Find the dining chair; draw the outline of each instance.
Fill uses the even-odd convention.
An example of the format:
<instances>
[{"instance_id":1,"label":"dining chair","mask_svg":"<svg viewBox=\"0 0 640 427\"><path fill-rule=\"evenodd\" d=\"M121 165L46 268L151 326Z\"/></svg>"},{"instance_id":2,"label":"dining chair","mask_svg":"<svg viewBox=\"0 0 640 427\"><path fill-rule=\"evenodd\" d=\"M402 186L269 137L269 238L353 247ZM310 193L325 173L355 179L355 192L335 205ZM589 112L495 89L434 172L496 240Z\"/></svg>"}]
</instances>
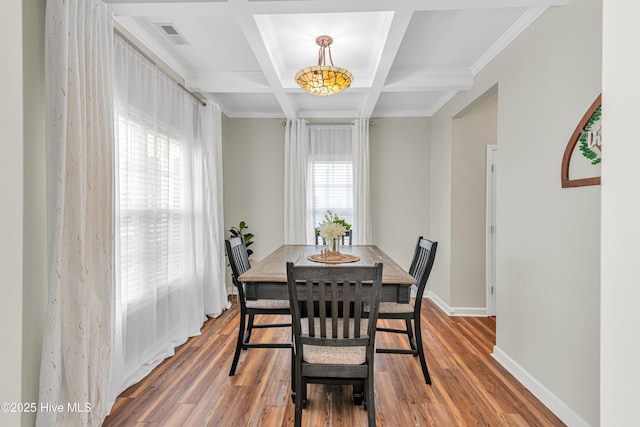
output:
<instances>
[{"instance_id":1,"label":"dining chair","mask_svg":"<svg viewBox=\"0 0 640 427\"><path fill-rule=\"evenodd\" d=\"M295 391L295 409L294 426L301 426L303 405L307 398L307 383L320 383L364 385L364 404L368 413L368 426L375 426L374 367L376 325L382 280L382 263L377 263L373 266L295 266L289 261L286 266L294 342L293 387ZM364 315L363 306L365 302L372 308L368 318ZM304 306L306 317L300 317Z\"/></svg>"},{"instance_id":2,"label":"dining chair","mask_svg":"<svg viewBox=\"0 0 640 427\"><path fill-rule=\"evenodd\" d=\"M343 245L347 244L347 245L351 246L352 244L352 229L351 229L347 231L346 232L344 236L342 236L340 244ZM315 231L315 244L318 245L322 243L322 239L320 236L319 231Z\"/></svg>"},{"instance_id":3,"label":"dining chair","mask_svg":"<svg viewBox=\"0 0 640 427\"><path fill-rule=\"evenodd\" d=\"M242 235L224 240L227 255L232 272L232 279L235 286L238 290L238 297L240 305L240 318L237 342L234 356L229 375L234 376L241 351L250 348L292 348L292 343L270 343L260 342L254 343L250 342L252 330L259 328L269 328L290 327L292 323L254 323L254 316L259 315L290 315L289 300L247 300L245 293L245 284L237 279L251 267L247 251Z\"/></svg>"},{"instance_id":4,"label":"dining chair","mask_svg":"<svg viewBox=\"0 0 640 427\"><path fill-rule=\"evenodd\" d=\"M431 384L431 380L425 359L422 338L420 317L424 291L434 262L437 248L437 242L432 242L420 236L418 239L409 272L416 280L416 291L415 300L412 296L410 303L380 302L378 319L395 319L404 320L406 326L401 329L396 328L378 327L376 331L406 335L411 349L386 348L377 348L376 353L411 354L419 358L426 384ZM364 307L367 312L368 307Z\"/></svg>"}]
</instances>

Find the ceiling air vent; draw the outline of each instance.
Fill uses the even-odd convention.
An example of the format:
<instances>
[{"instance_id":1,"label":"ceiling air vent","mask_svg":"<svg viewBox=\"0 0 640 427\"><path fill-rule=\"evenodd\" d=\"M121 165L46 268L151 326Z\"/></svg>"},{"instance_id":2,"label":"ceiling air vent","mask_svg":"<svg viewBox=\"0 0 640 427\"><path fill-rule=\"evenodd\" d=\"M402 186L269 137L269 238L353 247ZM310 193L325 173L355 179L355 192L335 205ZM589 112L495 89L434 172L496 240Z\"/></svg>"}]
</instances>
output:
<instances>
[{"instance_id":1,"label":"ceiling air vent","mask_svg":"<svg viewBox=\"0 0 640 427\"><path fill-rule=\"evenodd\" d=\"M156 23L160 30L176 45L185 45L189 43L186 40L180 33L173 24L169 23Z\"/></svg>"}]
</instances>

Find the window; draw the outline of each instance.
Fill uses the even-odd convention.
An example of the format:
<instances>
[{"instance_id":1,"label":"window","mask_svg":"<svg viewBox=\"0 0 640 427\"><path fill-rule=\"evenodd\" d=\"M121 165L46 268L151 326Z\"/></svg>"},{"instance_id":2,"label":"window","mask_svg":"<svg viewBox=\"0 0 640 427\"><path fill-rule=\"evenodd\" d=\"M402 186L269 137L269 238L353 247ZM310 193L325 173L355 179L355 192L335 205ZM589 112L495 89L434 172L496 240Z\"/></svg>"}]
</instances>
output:
<instances>
[{"instance_id":1,"label":"window","mask_svg":"<svg viewBox=\"0 0 640 427\"><path fill-rule=\"evenodd\" d=\"M352 124L315 124L310 126L307 172L307 218L315 228L323 220L328 209L353 225L354 212L352 136Z\"/></svg>"},{"instance_id":2,"label":"window","mask_svg":"<svg viewBox=\"0 0 640 427\"><path fill-rule=\"evenodd\" d=\"M348 223L352 223L353 217L353 168L352 161L342 156L344 158L331 158L328 156L312 156L309 167L310 173L312 223L316 225L322 222L326 211L330 210L341 218L344 218Z\"/></svg>"},{"instance_id":3,"label":"window","mask_svg":"<svg viewBox=\"0 0 640 427\"><path fill-rule=\"evenodd\" d=\"M123 303L136 301L148 294L180 282L182 260L183 188L185 179L184 158L178 136L167 129L154 128L141 117L128 112L121 111L117 118L119 146L118 152L120 195L119 200L120 260L121 299Z\"/></svg>"}]
</instances>

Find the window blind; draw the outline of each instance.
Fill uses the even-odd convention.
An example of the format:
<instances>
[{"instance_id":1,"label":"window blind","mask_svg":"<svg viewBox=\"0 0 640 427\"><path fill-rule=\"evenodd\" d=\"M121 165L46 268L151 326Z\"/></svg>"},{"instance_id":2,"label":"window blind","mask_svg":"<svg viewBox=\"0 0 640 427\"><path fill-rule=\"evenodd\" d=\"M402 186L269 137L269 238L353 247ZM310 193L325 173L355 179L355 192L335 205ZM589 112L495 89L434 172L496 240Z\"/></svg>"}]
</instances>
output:
<instances>
[{"instance_id":1,"label":"window blind","mask_svg":"<svg viewBox=\"0 0 640 427\"><path fill-rule=\"evenodd\" d=\"M119 137L120 227L121 256L120 261L121 297L123 303L141 300L145 295L178 282L181 275L182 253L181 234L185 175L183 155L178 137L167 128L154 128L140 116L121 110L117 117Z\"/></svg>"},{"instance_id":2,"label":"window blind","mask_svg":"<svg viewBox=\"0 0 640 427\"><path fill-rule=\"evenodd\" d=\"M310 162L312 197L312 208L313 224L316 225L323 221L326 211L330 210L341 218L344 218L348 223L352 223L353 217L353 166L352 161L329 156L323 156L319 158L312 157Z\"/></svg>"}]
</instances>

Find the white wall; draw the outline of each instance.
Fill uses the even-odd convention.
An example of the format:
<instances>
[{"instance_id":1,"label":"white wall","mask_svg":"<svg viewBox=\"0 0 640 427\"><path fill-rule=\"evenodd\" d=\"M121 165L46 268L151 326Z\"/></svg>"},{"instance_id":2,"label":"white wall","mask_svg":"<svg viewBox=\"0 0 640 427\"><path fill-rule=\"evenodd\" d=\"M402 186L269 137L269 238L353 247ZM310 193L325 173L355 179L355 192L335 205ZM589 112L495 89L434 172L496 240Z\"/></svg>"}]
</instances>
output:
<instances>
[{"instance_id":1,"label":"white wall","mask_svg":"<svg viewBox=\"0 0 640 427\"><path fill-rule=\"evenodd\" d=\"M567 6L549 9L476 76L474 87L470 92L457 95L432 118L432 166L434 173L432 184L433 234L443 236L443 252L450 252L451 214L444 205L451 206L451 189L446 187L446 180L451 179L451 134L452 118L490 88L498 83L498 183L497 284L498 288L496 357L563 419L571 425L599 425L599 379L600 229L600 187L561 189L560 170L563 151L576 125L601 90L601 0L573 0ZM446 300L452 293L451 262L448 266L440 264L433 268L439 284L431 288Z\"/></svg>"},{"instance_id":2,"label":"white wall","mask_svg":"<svg viewBox=\"0 0 640 427\"><path fill-rule=\"evenodd\" d=\"M640 180L640 145L638 141L638 121L640 89L636 82L640 65L640 52L637 47L640 34L637 18L640 14L640 3L603 0L603 121L605 125L605 148L602 169L602 209L601 366L601 426L633 426L638 424L638 385L640 381L640 343L637 338L639 321L638 306L640 299L640 280L637 266L640 258L640 200L639 196Z\"/></svg>"},{"instance_id":3,"label":"white wall","mask_svg":"<svg viewBox=\"0 0 640 427\"><path fill-rule=\"evenodd\" d=\"M429 238L429 173L429 118L374 118L375 126L370 127L371 196L374 243L378 245L403 267L409 267L416 239L420 233ZM282 119L232 119L223 117L222 129L223 149L225 230L242 220L246 220L255 236L253 259L260 260L283 243L284 224L283 220L284 200L284 128L281 124Z\"/></svg>"},{"instance_id":4,"label":"white wall","mask_svg":"<svg viewBox=\"0 0 640 427\"><path fill-rule=\"evenodd\" d=\"M6 0L0 3L0 51L3 57L3 65L0 69L0 79L3 83L3 94L0 98L0 129L2 129L2 156L0 156L0 205L0 270L2 274L2 297L0 301L0 340L4 349L0 353L0 402L20 402L22 398L22 333L23 251L22 231L23 227L23 109L22 83L23 79L22 48L22 2L18 0ZM8 414L3 411L0 415L0 424L7 426L20 426L20 414Z\"/></svg>"}]
</instances>

